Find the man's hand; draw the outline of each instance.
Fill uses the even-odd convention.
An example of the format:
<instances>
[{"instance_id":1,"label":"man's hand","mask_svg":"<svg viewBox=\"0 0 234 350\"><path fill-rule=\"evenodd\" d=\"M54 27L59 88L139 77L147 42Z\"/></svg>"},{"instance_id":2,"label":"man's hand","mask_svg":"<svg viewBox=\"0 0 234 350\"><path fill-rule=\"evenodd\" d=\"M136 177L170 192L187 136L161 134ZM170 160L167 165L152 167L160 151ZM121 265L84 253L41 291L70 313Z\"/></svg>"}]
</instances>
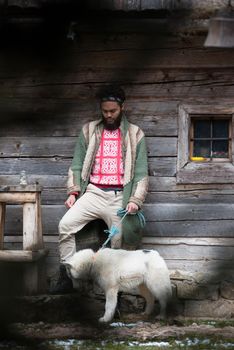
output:
<instances>
[{"instance_id":1,"label":"man's hand","mask_svg":"<svg viewBox=\"0 0 234 350\"><path fill-rule=\"evenodd\" d=\"M138 205L132 202L129 202L126 207L126 209L128 212L129 213L133 213L137 212L139 208Z\"/></svg>"},{"instance_id":2,"label":"man's hand","mask_svg":"<svg viewBox=\"0 0 234 350\"><path fill-rule=\"evenodd\" d=\"M72 194L70 195L69 196L65 203L66 208L68 208L68 209L72 207L74 204L76 200L76 196Z\"/></svg>"}]
</instances>

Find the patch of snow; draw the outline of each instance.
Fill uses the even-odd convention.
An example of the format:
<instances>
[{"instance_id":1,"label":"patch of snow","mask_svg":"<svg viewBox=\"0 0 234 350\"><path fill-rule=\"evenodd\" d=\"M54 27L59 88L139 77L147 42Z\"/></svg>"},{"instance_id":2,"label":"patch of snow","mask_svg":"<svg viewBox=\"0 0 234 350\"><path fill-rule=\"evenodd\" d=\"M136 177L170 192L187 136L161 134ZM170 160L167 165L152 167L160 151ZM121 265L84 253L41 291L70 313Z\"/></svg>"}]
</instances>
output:
<instances>
[{"instance_id":1,"label":"patch of snow","mask_svg":"<svg viewBox=\"0 0 234 350\"><path fill-rule=\"evenodd\" d=\"M132 327L136 326L136 323L127 323L117 322L113 322L115 323L111 323L110 326L113 327Z\"/></svg>"},{"instance_id":2,"label":"patch of snow","mask_svg":"<svg viewBox=\"0 0 234 350\"><path fill-rule=\"evenodd\" d=\"M137 341L133 341L128 343L129 346L137 346L142 347L146 346L163 347L168 347L171 345L167 342L162 342L164 341L159 342L155 341L147 342L142 343Z\"/></svg>"},{"instance_id":3,"label":"patch of snow","mask_svg":"<svg viewBox=\"0 0 234 350\"><path fill-rule=\"evenodd\" d=\"M221 343L221 346L225 348L230 348L234 349L234 343ZM217 345L220 346L220 344ZM216 344L215 345L216 347Z\"/></svg>"}]
</instances>

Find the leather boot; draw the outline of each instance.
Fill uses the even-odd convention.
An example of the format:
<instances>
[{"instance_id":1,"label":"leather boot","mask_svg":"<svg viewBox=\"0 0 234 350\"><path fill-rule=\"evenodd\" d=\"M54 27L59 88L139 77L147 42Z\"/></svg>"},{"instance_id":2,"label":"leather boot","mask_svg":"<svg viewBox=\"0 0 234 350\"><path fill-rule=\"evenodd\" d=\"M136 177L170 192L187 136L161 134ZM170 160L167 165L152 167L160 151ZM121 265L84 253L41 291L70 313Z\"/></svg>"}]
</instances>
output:
<instances>
[{"instance_id":1,"label":"leather boot","mask_svg":"<svg viewBox=\"0 0 234 350\"><path fill-rule=\"evenodd\" d=\"M66 267L62 264L60 266L59 273L59 277L55 286L51 287L49 291L51 295L52 294L65 294L74 292L72 281L68 276L66 271Z\"/></svg>"}]
</instances>

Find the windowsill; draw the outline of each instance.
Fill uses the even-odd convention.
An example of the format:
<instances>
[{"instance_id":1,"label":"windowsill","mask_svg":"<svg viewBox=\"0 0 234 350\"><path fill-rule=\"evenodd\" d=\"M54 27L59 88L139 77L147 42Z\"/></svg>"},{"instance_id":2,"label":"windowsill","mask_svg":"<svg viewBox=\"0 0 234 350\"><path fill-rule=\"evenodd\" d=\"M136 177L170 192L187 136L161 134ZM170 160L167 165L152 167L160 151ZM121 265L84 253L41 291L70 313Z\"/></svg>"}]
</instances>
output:
<instances>
[{"instance_id":1,"label":"windowsill","mask_svg":"<svg viewBox=\"0 0 234 350\"><path fill-rule=\"evenodd\" d=\"M188 162L185 166L178 171L176 176L178 184L184 184L211 183L234 183L234 166L232 163L228 162Z\"/></svg>"},{"instance_id":2,"label":"windowsill","mask_svg":"<svg viewBox=\"0 0 234 350\"><path fill-rule=\"evenodd\" d=\"M203 164L212 163L226 163L226 162L230 163L230 159L228 158L204 158L206 157L202 158L205 160L198 160L190 159L190 161L196 164L197 163L205 163Z\"/></svg>"}]
</instances>

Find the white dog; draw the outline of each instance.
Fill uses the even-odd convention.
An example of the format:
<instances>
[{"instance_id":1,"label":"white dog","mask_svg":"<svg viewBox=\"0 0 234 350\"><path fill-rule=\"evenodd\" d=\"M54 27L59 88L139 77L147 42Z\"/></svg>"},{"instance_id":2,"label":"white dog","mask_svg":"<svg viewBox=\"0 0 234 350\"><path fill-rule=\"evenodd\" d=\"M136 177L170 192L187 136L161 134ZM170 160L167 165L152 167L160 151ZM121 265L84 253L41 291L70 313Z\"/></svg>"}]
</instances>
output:
<instances>
[{"instance_id":1,"label":"white dog","mask_svg":"<svg viewBox=\"0 0 234 350\"><path fill-rule=\"evenodd\" d=\"M166 306L168 301L171 297L172 293L168 269L165 262L156 250L143 250L129 251L118 249L112 249L106 248L100 250L95 253L92 249L85 249L75 253L66 265L68 273L75 283L80 279L87 279L92 278L100 287L104 291L106 299L105 309L105 313L103 317L98 320L101 322L109 322L113 318L117 303L117 295L119 291L129 292L137 288L140 295L144 297L146 302L145 314L149 314L153 311L155 298L159 301L160 307L160 317L165 319Z\"/></svg>"}]
</instances>

